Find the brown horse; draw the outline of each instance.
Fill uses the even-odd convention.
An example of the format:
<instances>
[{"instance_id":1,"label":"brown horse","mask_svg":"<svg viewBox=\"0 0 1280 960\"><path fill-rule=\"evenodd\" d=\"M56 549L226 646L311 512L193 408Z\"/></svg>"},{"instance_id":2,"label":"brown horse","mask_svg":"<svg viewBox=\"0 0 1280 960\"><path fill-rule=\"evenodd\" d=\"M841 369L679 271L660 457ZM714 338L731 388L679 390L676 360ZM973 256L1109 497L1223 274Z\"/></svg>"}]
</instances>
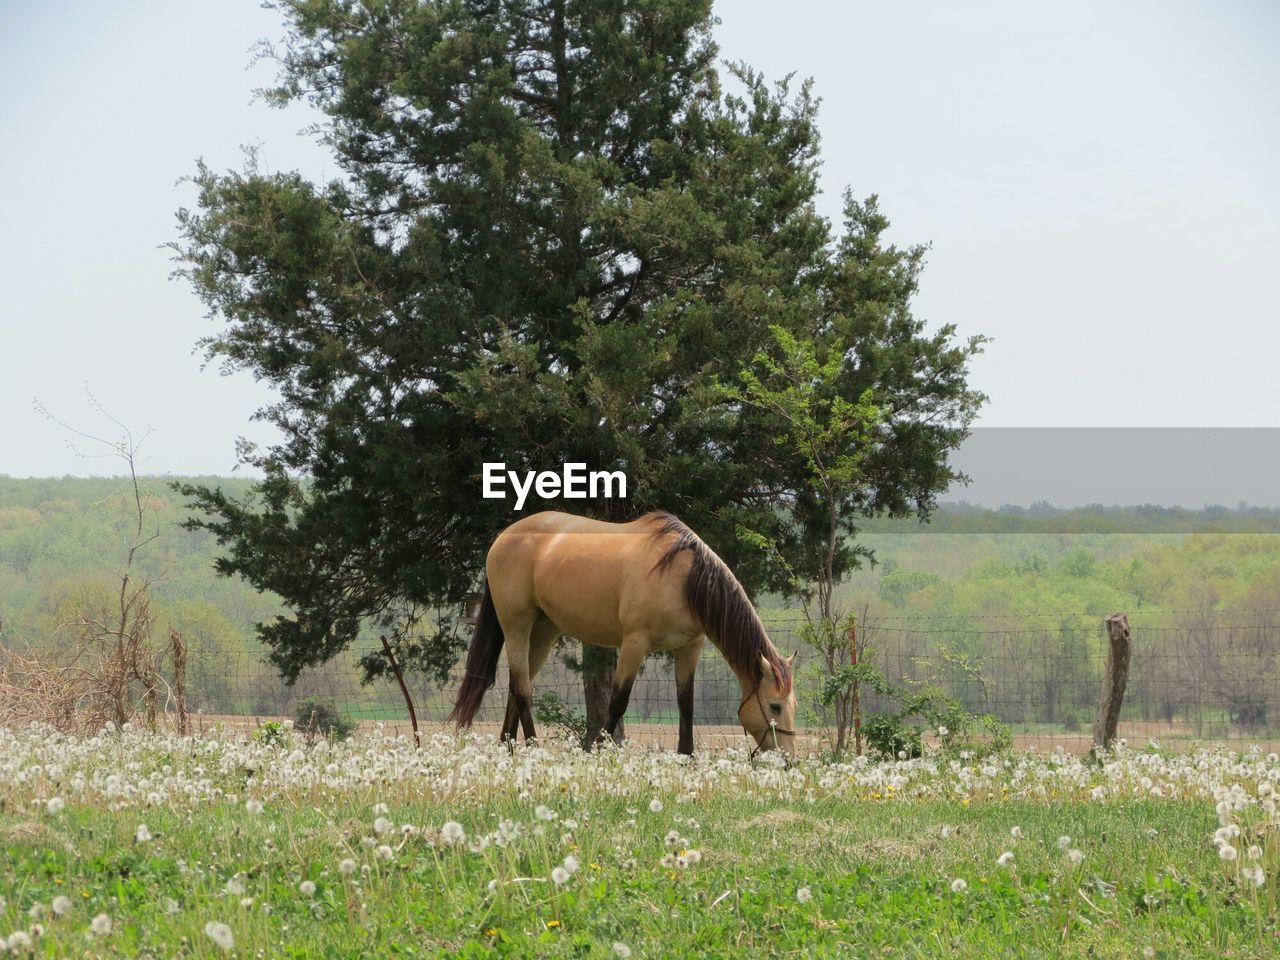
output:
<instances>
[{"instance_id":1,"label":"brown horse","mask_svg":"<svg viewBox=\"0 0 1280 960\"><path fill-rule=\"evenodd\" d=\"M497 536L487 556L487 580L462 683L450 718L461 727L471 725L486 690L494 684L498 659L505 640L511 683L501 737L514 740L519 724L527 741L535 736L532 712L532 680L546 660L556 638L566 633L585 643L619 649L606 730L613 737L626 708L634 681L648 653L673 653L679 712L679 753L693 752L693 678L704 639L709 637L738 677L743 692L737 716L757 745L753 753L778 747L794 754L795 697L792 688L792 659L783 659L775 649L742 586L716 554L676 517L656 512L630 523L614 524L557 512L542 512L517 521Z\"/></svg>"}]
</instances>

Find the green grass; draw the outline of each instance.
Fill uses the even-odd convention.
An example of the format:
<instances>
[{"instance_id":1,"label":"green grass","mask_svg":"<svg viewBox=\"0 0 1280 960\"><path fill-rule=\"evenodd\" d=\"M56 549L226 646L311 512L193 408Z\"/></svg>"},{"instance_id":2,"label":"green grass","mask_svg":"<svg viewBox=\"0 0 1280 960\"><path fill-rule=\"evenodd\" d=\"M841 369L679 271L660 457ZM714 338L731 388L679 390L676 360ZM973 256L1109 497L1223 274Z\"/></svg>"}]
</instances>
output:
<instances>
[{"instance_id":1,"label":"green grass","mask_svg":"<svg viewBox=\"0 0 1280 960\"><path fill-rule=\"evenodd\" d=\"M604 796L576 803L570 791L519 801L392 804L389 819L433 828L457 819L470 837L494 830L501 816L534 826L534 803L550 803L559 815L545 836L477 854L458 848L433 849L419 833L386 863L360 841L372 833L377 787L364 796L272 803L257 817L237 805L121 811L71 804L57 818L8 809L0 817L0 935L30 926L29 908L63 894L74 904L68 917L45 918L38 956L226 956L203 931L208 921L226 922L236 938L236 956L329 957L612 957L612 942L625 942L636 957L904 956L909 957L1140 957L1145 946L1165 957L1263 957L1280 948L1280 929L1272 919L1261 932L1249 897L1225 870L1208 839L1217 825L1211 805L1192 801L1036 802L827 799L813 803L734 800L731 791L697 802L670 801L657 814L641 803ZM685 869L662 866L666 835L673 828L703 859ZM558 892L546 878L569 852L581 861L576 875ZM102 911L115 920L110 938L86 942L88 922ZM367 877L344 878L337 867L345 856L371 868ZM1064 833L1086 858L1075 868L1055 842ZM1013 870L995 864L1004 849L1015 853ZM149 826L151 842L135 842L138 823ZM228 893L225 885L239 874L245 891ZM317 884L314 897L298 891L304 878ZM957 877L969 884L959 895L949 887ZM808 886L812 900L796 898Z\"/></svg>"}]
</instances>

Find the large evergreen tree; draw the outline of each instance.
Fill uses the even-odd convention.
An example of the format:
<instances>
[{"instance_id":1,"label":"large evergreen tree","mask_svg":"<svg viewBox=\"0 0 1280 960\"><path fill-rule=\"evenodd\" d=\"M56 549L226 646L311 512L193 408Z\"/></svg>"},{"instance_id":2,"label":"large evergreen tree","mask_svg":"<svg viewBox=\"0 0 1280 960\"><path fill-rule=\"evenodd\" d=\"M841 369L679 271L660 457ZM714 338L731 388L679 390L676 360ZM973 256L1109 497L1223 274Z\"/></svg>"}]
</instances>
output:
<instances>
[{"instance_id":1,"label":"large evergreen tree","mask_svg":"<svg viewBox=\"0 0 1280 960\"><path fill-rule=\"evenodd\" d=\"M590 507L618 517L660 507L679 514L713 544L752 590L789 584L785 569L804 570L809 540L800 472L777 460L766 420L726 399L724 389L772 340L773 325L849 354L847 389L855 400L869 388L890 417L849 509L866 512L927 512L953 475L946 462L981 398L966 387L967 363L979 342L958 343L949 328L929 336L910 312L921 252L888 247L875 205L852 204L842 238L814 210L818 149L814 98L734 65L721 85L707 0L283 0L289 33L279 50L278 103L309 99L329 118L320 131L343 175L320 185L291 173L198 171L198 210L181 212L178 254L194 287L223 326L204 343L210 356L269 381L280 401L261 412L285 437L272 449L241 451L265 475L254 497L236 500L215 489L186 487L227 551L219 569L282 595L293 613L260 629L285 677L338 652L372 619L408 634L421 611L456 603L475 583L491 536L514 518L510 502L480 499L481 462L504 459L511 469L549 469L571 460L628 473L630 499Z\"/></svg>"}]
</instances>

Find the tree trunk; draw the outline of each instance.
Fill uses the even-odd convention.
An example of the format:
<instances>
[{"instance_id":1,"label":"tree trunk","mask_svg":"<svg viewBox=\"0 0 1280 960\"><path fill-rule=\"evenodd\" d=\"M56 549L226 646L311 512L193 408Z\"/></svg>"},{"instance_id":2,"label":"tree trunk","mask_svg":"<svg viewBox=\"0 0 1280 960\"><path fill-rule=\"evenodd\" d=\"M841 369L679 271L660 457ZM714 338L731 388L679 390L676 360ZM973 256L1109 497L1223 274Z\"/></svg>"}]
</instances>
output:
<instances>
[{"instance_id":1,"label":"tree trunk","mask_svg":"<svg viewBox=\"0 0 1280 960\"><path fill-rule=\"evenodd\" d=\"M582 672L583 690L586 707L587 730L585 746L589 746L595 742L607 724L609 708L612 695L614 666L617 660L617 650L582 644ZM621 743L624 736L624 720L620 720L614 734L615 743Z\"/></svg>"}]
</instances>

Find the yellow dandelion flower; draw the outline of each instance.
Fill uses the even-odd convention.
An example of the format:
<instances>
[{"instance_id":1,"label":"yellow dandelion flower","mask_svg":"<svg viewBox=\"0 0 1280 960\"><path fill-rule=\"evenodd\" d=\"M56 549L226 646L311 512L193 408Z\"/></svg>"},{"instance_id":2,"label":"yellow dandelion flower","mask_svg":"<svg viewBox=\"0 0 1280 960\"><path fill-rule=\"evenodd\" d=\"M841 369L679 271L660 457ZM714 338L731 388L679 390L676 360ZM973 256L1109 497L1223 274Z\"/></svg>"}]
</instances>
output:
<instances>
[{"instance_id":1,"label":"yellow dandelion flower","mask_svg":"<svg viewBox=\"0 0 1280 960\"><path fill-rule=\"evenodd\" d=\"M557 919L553 919L545 922L548 928L553 928L561 926L561 921Z\"/></svg>"}]
</instances>

